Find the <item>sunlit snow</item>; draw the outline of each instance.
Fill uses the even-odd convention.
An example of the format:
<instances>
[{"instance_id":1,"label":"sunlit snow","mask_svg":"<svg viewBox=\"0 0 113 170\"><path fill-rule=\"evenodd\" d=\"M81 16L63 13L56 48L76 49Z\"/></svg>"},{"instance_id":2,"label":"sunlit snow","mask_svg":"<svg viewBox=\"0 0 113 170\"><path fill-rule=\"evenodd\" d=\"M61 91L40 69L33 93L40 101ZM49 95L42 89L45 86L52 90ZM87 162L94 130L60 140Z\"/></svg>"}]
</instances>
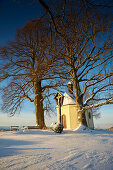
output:
<instances>
[{"instance_id":1,"label":"sunlit snow","mask_svg":"<svg viewBox=\"0 0 113 170\"><path fill-rule=\"evenodd\" d=\"M75 100L71 97L73 96L70 96L71 94L70 95L65 92L63 96L64 96L63 105L74 104L76 104Z\"/></svg>"},{"instance_id":2,"label":"sunlit snow","mask_svg":"<svg viewBox=\"0 0 113 170\"><path fill-rule=\"evenodd\" d=\"M69 170L73 169L74 170L78 169L79 170L83 169L104 170L113 170L113 132L101 130L92 130L85 128L82 126L75 131L68 130L64 130L62 134L55 133L50 130L34 130L14 132L0 132L0 170L14 170L18 169L19 170L23 169L34 170L47 170L45 169L52 170L57 169L59 170L64 169Z\"/></svg>"}]
</instances>

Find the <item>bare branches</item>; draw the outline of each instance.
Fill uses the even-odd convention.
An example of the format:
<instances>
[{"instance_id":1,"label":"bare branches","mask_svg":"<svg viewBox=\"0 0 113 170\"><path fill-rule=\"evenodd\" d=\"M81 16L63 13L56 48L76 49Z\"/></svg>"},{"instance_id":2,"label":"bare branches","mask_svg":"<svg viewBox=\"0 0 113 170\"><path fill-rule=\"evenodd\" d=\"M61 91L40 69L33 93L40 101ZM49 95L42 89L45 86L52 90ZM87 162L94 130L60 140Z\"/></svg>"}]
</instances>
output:
<instances>
[{"instance_id":1,"label":"bare branches","mask_svg":"<svg viewBox=\"0 0 113 170\"><path fill-rule=\"evenodd\" d=\"M73 83L74 89L73 93L75 94L76 102L78 110L84 111L90 108L93 108L108 104L112 104L112 90L113 84L111 81L113 78L113 52L112 29L112 19L109 13L104 13L98 7L98 5L103 5L98 3L96 8L92 8L97 5L91 1L80 1L78 6L77 2L73 2L73 6L70 5L71 1L65 2L65 18L66 19L62 20L64 13L62 13L62 8L64 7L62 4L61 10L58 14L56 8L54 12L56 15L54 16L51 9L51 5L45 7L43 3L42 5L47 11L51 18L53 22L54 27L56 31L56 38L57 36L56 47L59 51L58 55L62 57L57 59L63 62L65 67L65 71L67 72L71 79ZM55 54L57 58L56 51L52 51L54 56Z\"/></svg>"},{"instance_id":2,"label":"bare branches","mask_svg":"<svg viewBox=\"0 0 113 170\"><path fill-rule=\"evenodd\" d=\"M90 5L90 6L95 7L100 7L113 8L113 2L111 1L112 2L108 1L102 1L104 2L98 1L100 2L94 1L90 1L84 0L83 3L85 6ZM86 4L87 4L88 5L86 5Z\"/></svg>"},{"instance_id":3,"label":"bare branches","mask_svg":"<svg viewBox=\"0 0 113 170\"><path fill-rule=\"evenodd\" d=\"M31 102L34 102L37 118L39 122L38 123L44 122L44 119L42 122L41 114L44 115L43 104L43 102L47 96L45 95L46 89L53 88L54 88L60 84L62 84L58 80L56 84L56 79L59 79L59 75L54 75L54 71L52 70L56 70L57 64L54 64L54 57L51 56L51 49L50 51L51 42L50 37L49 22L43 18L41 19L43 20L38 20L34 23L35 22L30 22L26 24L23 28L18 30L16 36L15 41L13 42L8 42L7 46L0 49L1 57L3 61L0 67L0 80L1 82L8 79L8 83L4 89L4 87L2 88L3 94L3 110L10 113L10 115L14 115L17 111L19 111L21 107L23 102L27 99Z\"/></svg>"},{"instance_id":4,"label":"bare branches","mask_svg":"<svg viewBox=\"0 0 113 170\"><path fill-rule=\"evenodd\" d=\"M99 107L104 105L113 104L113 98L111 98L109 99L104 102L103 102L89 106L87 106L84 110L83 108L84 111L89 109L92 108Z\"/></svg>"},{"instance_id":5,"label":"bare branches","mask_svg":"<svg viewBox=\"0 0 113 170\"><path fill-rule=\"evenodd\" d=\"M38 0L39 2L43 7L49 14L53 22L56 32L61 35L61 32L59 32L55 22L54 17L51 11L46 3L42 0Z\"/></svg>"}]
</instances>

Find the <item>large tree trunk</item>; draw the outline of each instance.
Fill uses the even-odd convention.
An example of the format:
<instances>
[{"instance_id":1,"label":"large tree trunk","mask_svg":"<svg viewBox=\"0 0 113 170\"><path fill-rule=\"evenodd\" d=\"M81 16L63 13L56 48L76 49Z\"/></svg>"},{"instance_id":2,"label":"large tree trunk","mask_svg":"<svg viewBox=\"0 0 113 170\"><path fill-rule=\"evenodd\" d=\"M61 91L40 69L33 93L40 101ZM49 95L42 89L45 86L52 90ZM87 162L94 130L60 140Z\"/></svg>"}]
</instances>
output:
<instances>
[{"instance_id":1,"label":"large tree trunk","mask_svg":"<svg viewBox=\"0 0 113 170\"><path fill-rule=\"evenodd\" d=\"M80 123L85 126L89 126L87 124L85 113L86 112L82 112L80 111L79 110L78 115L80 118Z\"/></svg>"},{"instance_id":2,"label":"large tree trunk","mask_svg":"<svg viewBox=\"0 0 113 170\"><path fill-rule=\"evenodd\" d=\"M76 104L78 112L78 117L79 121L82 125L87 126L87 123L86 119L85 112L83 112L81 111L83 106L83 98L81 96L81 92L78 80L76 75L74 71L74 73L73 84L75 92L76 102Z\"/></svg>"},{"instance_id":3,"label":"large tree trunk","mask_svg":"<svg viewBox=\"0 0 113 170\"><path fill-rule=\"evenodd\" d=\"M76 99L76 104L78 112L78 116L79 120L80 123L85 126L88 126L87 123L86 119L85 112L83 112L81 111L82 107L82 101L80 102L79 103Z\"/></svg>"},{"instance_id":4,"label":"large tree trunk","mask_svg":"<svg viewBox=\"0 0 113 170\"><path fill-rule=\"evenodd\" d=\"M43 101L42 90L41 85L41 81L37 82L34 82L34 88L35 98L34 102L35 106L36 118L36 125L40 127L38 128L42 128L40 129L47 127L45 125L44 116Z\"/></svg>"}]
</instances>

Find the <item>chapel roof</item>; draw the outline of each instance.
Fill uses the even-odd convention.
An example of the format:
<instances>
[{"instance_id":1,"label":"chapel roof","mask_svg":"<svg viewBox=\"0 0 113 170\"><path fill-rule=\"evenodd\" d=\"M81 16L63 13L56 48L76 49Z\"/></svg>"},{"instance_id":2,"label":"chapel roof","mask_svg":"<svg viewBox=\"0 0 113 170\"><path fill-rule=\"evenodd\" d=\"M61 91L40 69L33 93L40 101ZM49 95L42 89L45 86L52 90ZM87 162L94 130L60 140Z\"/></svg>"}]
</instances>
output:
<instances>
[{"instance_id":1,"label":"chapel roof","mask_svg":"<svg viewBox=\"0 0 113 170\"><path fill-rule=\"evenodd\" d=\"M71 93L69 96L69 94L65 92L63 95L64 96L63 105L76 104L76 102L72 96L71 98Z\"/></svg>"}]
</instances>

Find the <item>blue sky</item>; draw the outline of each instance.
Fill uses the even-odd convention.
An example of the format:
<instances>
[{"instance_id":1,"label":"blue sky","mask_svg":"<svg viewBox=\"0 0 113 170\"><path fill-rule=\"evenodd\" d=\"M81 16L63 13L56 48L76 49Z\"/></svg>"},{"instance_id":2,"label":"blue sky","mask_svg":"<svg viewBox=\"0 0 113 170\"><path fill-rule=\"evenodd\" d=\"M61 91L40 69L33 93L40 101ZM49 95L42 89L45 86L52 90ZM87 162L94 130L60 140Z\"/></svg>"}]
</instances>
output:
<instances>
[{"instance_id":1,"label":"blue sky","mask_svg":"<svg viewBox=\"0 0 113 170\"><path fill-rule=\"evenodd\" d=\"M40 5L40 4L37 3L32 5L29 2L31 1L23 0L25 1L11 0L1 0L0 3L0 45L3 44L5 45L6 42L14 39L14 36L16 32L16 28L20 28L28 21L32 19L38 18L37 17L42 15L42 9Z\"/></svg>"},{"instance_id":2,"label":"blue sky","mask_svg":"<svg viewBox=\"0 0 113 170\"><path fill-rule=\"evenodd\" d=\"M42 15L43 15L42 10L42 8L38 2L34 5L30 5L29 0L22 1L14 0L1 0L0 3L0 46L3 45L5 45L7 41L12 40L13 40L16 32L16 28L20 28L28 21L32 19L34 19ZM14 125L35 125L35 113L33 104L26 103L24 106L23 110L21 111L20 115L16 115L13 117L8 117L7 114L3 114L1 110L0 114L0 126L4 126L9 125L7 126ZM98 127L106 127L113 126L113 105L107 105L109 106L105 106L101 107L100 111L101 113L101 118L96 120L94 118L95 126ZM56 121L56 117L53 113L53 117L51 114L51 117L46 116L46 121L47 125L50 125L51 123ZM54 99L53 102L54 104Z\"/></svg>"}]
</instances>

